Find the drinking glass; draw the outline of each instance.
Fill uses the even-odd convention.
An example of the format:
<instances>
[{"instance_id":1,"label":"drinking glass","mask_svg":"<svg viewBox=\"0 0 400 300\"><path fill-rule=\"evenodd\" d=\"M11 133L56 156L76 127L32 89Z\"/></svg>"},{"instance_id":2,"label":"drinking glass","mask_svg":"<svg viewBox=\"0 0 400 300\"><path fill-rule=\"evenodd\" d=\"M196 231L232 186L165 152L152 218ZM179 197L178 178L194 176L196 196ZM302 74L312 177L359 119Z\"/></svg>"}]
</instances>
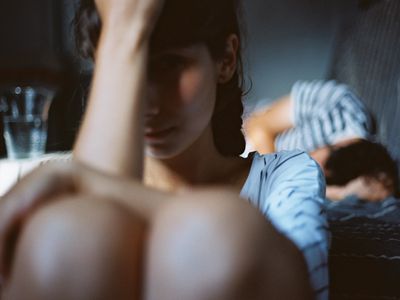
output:
<instances>
[{"instance_id":1,"label":"drinking glass","mask_svg":"<svg viewBox=\"0 0 400 300\"><path fill-rule=\"evenodd\" d=\"M33 158L42 155L45 151L47 136L47 125L48 113L50 105L55 93L53 89L45 87L22 87L18 86L7 90L2 93L0 101L0 109L3 113L4 136L5 140L8 158L13 159Z\"/></svg>"}]
</instances>

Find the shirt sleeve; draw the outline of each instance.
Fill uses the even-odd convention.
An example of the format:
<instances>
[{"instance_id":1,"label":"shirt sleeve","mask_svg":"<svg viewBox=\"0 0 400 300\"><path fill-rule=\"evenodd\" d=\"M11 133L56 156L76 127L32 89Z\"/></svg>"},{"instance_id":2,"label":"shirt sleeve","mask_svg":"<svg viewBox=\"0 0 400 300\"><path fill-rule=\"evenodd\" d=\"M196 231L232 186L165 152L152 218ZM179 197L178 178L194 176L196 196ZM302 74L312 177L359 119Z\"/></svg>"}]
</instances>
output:
<instances>
[{"instance_id":1,"label":"shirt sleeve","mask_svg":"<svg viewBox=\"0 0 400 300\"><path fill-rule=\"evenodd\" d=\"M300 81L295 83L292 89L291 96L293 103L293 109L292 113L293 117L294 127L278 135L275 141L276 150L289 150L298 149L306 151L312 151L318 148L334 144L345 139L356 138L371 139L374 133L373 122L371 116L362 102L348 86L334 81L312 81L310 82Z\"/></svg>"},{"instance_id":2,"label":"shirt sleeve","mask_svg":"<svg viewBox=\"0 0 400 300\"><path fill-rule=\"evenodd\" d=\"M367 110L362 102L359 98L348 85L341 84L333 80L328 81L318 80L312 81L299 81L294 84L291 91L291 98L294 104L293 106L294 112L293 111L295 126L300 125L305 121L319 116L321 112L325 112L337 107L338 103L342 103L348 111L355 113L363 112L364 114L368 114Z\"/></svg>"},{"instance_id":3,"label":"shirt sleeve","mask_svg":"<svg viewBox=\"0 0 400 300\"><path fill-rule=\"evenodd\" d=\"M325 194L325 179L317 163L305 153L300 151L291 151L276 154L261 170L261 185L259 199L260 209L276 228L296 244L303 254L307 263L311 282L318 299L327 299L328 287L328 254L329 238L326 214L323 206Z\"/></svg>"}]
</instances>

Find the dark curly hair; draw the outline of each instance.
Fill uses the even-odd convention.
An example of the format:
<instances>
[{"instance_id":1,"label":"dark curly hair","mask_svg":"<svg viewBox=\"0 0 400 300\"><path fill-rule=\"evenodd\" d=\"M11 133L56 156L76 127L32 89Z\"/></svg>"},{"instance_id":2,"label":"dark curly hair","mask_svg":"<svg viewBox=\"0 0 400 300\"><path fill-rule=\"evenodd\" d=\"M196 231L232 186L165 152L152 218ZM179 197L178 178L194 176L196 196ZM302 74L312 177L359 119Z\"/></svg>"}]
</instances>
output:
<instances>
[{"instance_id":1,"label":"dark curly hair","mask_svg":"<svg viewBox=\"0 0 400 300\"><path fill-rule=\"evenodd\" d=\"M386 148L381 144L365 140L362 140L355 143L333 150L327 160L325 165L326 173L326 180L328 185L334 185L343 186L352 180L359 177L363 177L375 179L383 183L388 190L393 191L394 195L398 196L398 181L399 181L397 165L395 160L391 156Z\"/></svg>"},{"instance_id":2,"label":"dark curly hair","mask_svg":"<svg viewBox=\"0 0 400 300\"><path fill-rule=\"evenodd\" d=\"M225 52L227 37L231 34L237 34L241 45L241 23L239 17L241 13L240 0L167 0L163 11L152 35L151 46L152 51L160 48L188 46L197 43L205 43L213 59L217 60L222 58ZM241 54L241 49L238 49L238 67L232 79L225 84L219 84L217 91L217 98L212 120L212 126L214 138L214 143L221 154L225 156L237 156L243 152L245 147L245 141L242 132L242 119L243 107L242 103L243 89L243 70ZM93 0L81 0L75 19L75 33L78 50L82 57L93 59L101 31L101 21Z\"/></svg>"}]
</instances>

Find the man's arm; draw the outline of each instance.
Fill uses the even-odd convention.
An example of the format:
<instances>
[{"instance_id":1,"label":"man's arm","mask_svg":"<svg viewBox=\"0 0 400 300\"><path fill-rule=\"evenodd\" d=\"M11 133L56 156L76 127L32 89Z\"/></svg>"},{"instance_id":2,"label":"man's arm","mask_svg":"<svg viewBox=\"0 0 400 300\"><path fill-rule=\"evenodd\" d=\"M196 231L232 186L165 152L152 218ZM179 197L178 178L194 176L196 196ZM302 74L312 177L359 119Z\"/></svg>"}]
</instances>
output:
<instances>
[{"instance_id":1,"label":"man's arm","mask_svg":"<svg viewBox=\"0 0 400 300\"><path fill-rule=\"evenodd\" d=\"M293 115L293 102L290 95L287 95L279 99L265 110L253 113L248 119L244 121L244 126L245 134L256 149L260 154L270 153L275 151L274 142L277 135L294 126Z\"/></svg>"},{"instance_id":2,"label":"man's arm","mask_svg":"<svg viewBox=\"0 0 400 300\"><path fill-rule=\"evenodd\" d=\"M334 136L331 129L318 135L317 140L310 141L310 130L306 131L306 136L302 128L308 127L312 132L317 133L328 128L336 128L336 122L344 123L342 110L356 119L358 125L364 122L370 124L367 111L362 103L347 85L342 84L332 81L315 80L313 81L298 81L293 86L290 95L278 99L273 105L261 112L256 112L246 120L244 126L245 132L250 141L260 153L269 153L276 150L274 146L276 137L283 132L292 128L299 129L298 134L290 135L289 138L297 137L299 140L293 142L291 149L298 148L309 151L316 148L333 143L329 140L322 140L322 138L333 138L339 134L348 135L350 134L341 129L336 131ZM320 126L325 123L328 126Z\"/></svg>"}]
</instances>

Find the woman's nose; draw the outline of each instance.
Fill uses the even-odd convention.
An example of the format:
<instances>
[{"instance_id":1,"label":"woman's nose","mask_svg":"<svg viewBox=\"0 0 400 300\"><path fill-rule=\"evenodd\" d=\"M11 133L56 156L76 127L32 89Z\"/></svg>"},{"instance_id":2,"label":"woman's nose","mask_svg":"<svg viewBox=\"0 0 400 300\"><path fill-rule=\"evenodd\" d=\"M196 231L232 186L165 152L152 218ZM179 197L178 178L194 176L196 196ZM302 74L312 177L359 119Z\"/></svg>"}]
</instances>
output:
<instances>
[{"instance_id":1,"label":"woman's nose","mask_svg":"<svg viewBox=\"0 0 400 300\"><path fill-rule=\"evenodd\" d=\"M158 95L157 88L153 86L149 86L147 90L146 109L146 117L150 118L155 116L159 114L160 112L160 104L158 100Z\"/></svg>"},{"instance_id":2,"label":"woman's nose","mask_svg":"<svg viewBox=\"0 0 400 300\"><path fill-rule=\"evenodd\" d=\"M146 113L145 114L147 118L150 118L156 116L160 113L160 109L159 106L153 105L152 106L149 102L146 109Z\"/></svg>"}]
</instances>

